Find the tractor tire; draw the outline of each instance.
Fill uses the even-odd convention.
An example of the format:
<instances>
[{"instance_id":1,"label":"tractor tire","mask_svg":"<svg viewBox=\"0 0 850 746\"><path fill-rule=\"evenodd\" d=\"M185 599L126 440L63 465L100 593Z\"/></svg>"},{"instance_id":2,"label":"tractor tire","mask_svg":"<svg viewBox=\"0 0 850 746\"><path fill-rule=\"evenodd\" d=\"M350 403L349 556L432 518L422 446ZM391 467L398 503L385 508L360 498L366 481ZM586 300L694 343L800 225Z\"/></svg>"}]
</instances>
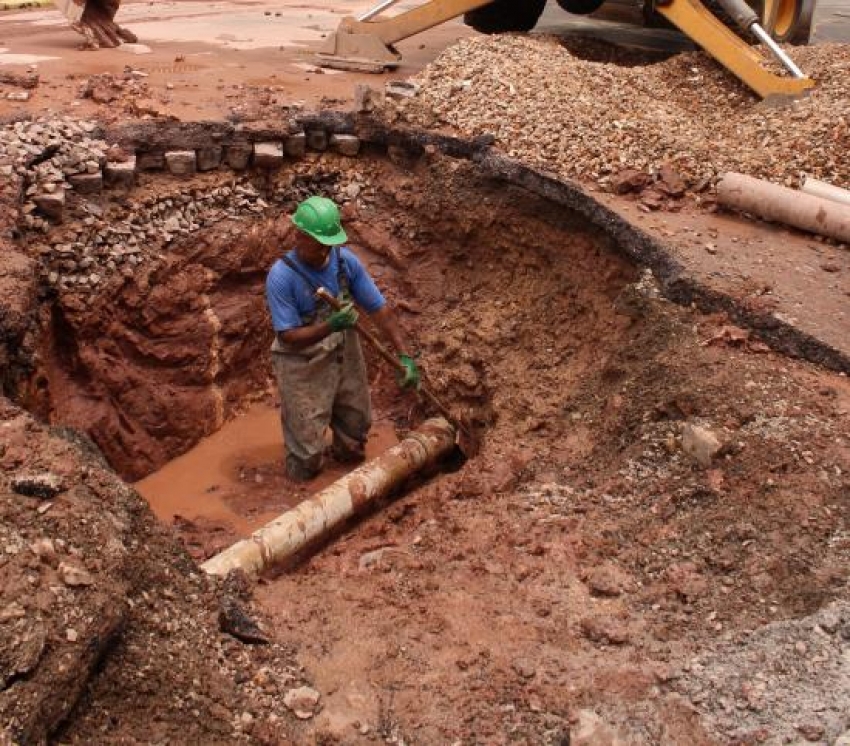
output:
<instances>
[{"instance_id":1,"label":"tractor tire","mask_svg":"<svg viewBox=\"0 0 850 746\"><path fill-rule=\"evenodd\" d=\"M605 0L557 0L558 5L564 10L572 14L584 15L592 13L600 8L604 4Z\"/></svg>"},{"instance_id":2,"label":"tractor tire","mask_svg":"<svg viewBox=\"0 0 850 746\"><path fill-rule=\"evenodd\" d=\"M546 0L494 0L494 2L471 11L464 14L464 23L481 33L492 34L511 32L527 32L534 28L545 7Z\"/></svg>"}]
</instances>

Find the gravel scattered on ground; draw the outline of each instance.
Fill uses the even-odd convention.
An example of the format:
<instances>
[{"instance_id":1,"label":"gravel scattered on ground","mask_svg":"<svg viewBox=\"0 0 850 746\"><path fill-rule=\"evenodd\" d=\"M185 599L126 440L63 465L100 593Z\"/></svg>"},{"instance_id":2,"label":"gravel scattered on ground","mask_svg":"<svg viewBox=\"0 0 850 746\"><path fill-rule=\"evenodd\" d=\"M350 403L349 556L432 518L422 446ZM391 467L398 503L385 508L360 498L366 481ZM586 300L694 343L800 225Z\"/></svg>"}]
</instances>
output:
<instances>
[{"instance_id":1,"label":"gravel scattered on ground","mask_svg":"<svg viewBox=\"0 0 850 746\"><path fill-rule=\"evenodd\" d=\"M807 741L837 743L837 739L850 737L850 713L846 710L850 696L850 604L836 602L803 619L778 622L723 642L686 665L686 673L676 686L704 711L704 720L723 741L782 743Z\"/></svg>"},{"instance_id":2,"label":"gravel scattered on ground","mask_svg":"<svg viewBox=\"0 0 850 746\"><path fill-rule=\"evenodd\" d=\"M447 125L471 136L493 134L499 148L533 166L573 179L594 181L607 188L613 175L631 169L655 175L665 165L678 171L692 191L709 187L723 171L735 170L796 187L804 174L846 186L850 177L850 46L837 44L793 49L793 56L818 85L809 96L782 107L760 104L753 94L704 53L687 53L647 66L621 66L578 58L552 38L500 36L464 39L438 57L414 80L420 87L417 97L391 102L399 119L422 126Z\"/></svg>"}]
</instances>

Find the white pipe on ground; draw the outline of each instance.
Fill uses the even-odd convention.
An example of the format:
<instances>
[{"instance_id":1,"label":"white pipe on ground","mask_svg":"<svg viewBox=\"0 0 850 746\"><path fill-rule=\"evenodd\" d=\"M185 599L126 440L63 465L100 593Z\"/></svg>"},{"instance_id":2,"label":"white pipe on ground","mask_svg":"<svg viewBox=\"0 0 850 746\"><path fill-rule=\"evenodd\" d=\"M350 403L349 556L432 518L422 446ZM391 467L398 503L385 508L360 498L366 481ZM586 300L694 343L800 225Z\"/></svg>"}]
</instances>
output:
<instances>
[{"instance_id":1,"label":"white pipe on ground","mask_svg":"<svg viewBox=\"0 0 850 746\"><path fill-rule=\"evenodd\" d=\"M850 242L850 207L829 200L737 173L727 173L722 176L717 188L718 200L722 205L753 214L763 219L783 223L807 231L836 239L842 242Z\"/></svg>"},{"instance_id":2,"label":"white pipe on ground","mask_svg":"<svg viewBox=\"0 0 850 746\"><path fill-rule=\"evenodd\" d=\"M814 178L807 177L800 190L813 196L819 197L850 206L850 190L845 189Z\"/></svg>"},{"instance_id":3,"label":"white pipe on ground","mask_svg":"<svg viewBox=\"0 0 850 746\"><path fill-rule=\"evenodd\" d=\"M456 430L443 417L427 420L419 429L407 435L400 443L350 473L259 529L247 539L240 541L202 564L202 569L209 574L223 576L233 569L241 569L252 576L258 574L266 568L293 556L311 542L323 536L362 507L386 495L408 477L434 463L454 449Z\"/></svg>"}]
</instances>

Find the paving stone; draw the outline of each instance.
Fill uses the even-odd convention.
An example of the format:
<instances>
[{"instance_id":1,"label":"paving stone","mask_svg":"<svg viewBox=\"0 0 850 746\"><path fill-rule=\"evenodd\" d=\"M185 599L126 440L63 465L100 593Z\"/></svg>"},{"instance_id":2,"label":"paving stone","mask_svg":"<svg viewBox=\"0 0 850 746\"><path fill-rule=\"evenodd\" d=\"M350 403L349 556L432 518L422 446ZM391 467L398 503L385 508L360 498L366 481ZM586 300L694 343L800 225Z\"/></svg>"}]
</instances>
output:
<instances>
[{"instance_id":1,"label":"paving stone","mask_svg":"<svg viewBox=\"0 0 850 746\"><path fill-rule=\"evenodd\" d=\"M219 145L214 147L202 148L197 151L197 169L202 172L216 169L220 166L222 159L222 149Z\"/></svg>"},{"instance_id":2,"label":"paving stone","mask_svg":"<svg viewBox=\"0 0 850 746\"><path fill-rule=\"evenodd\" d=\"M323 151L327 149L328 145L328 136L326 131L322 130L308 130L306 134L307 147L312 150Z\"/></svg>"},{"instance_id":3,"label":"paving stone","mask_svg":"<svg viewBox=\"0 0 850 746\"><path fill-rule=\"evenodd\" d=\"M140 153L137 153L137 167L139 171L161 170L165 168L165 157L164 153L144 152Z\"/></svg>"},{"instance_id":4,"label":"paving stone","mask_svg":"<svg viewBox=\"0 0 850 746\"><path fill-rule=\"evenodd\" d=\"M330 137L330 144L333 149L342 155L353 157L358 154L360 147L360 140L356 135L335 134Z\"/></svg>"},{"instance_id":5,"label":"paving stone","mask_svg":"<svg viewBox=\"0 0 850 746\"><path fill-rule=\"evenodd\" d=\"M101 192L103 185L103 177L99 170L97 173L72 174L67 177L69 184L78 192L82 194L95 194Z\"/></svg>"},{"instance_id":6,"label":"paving stone","mask_svg":"<svg viewBox=\"0 0 850 746\"><path fill-rule=\"evenodd\" d=\"M104 169L104 179L107 186L111 186L123 188L132 188L135 183L135 175L137 164L137 160L134 155L123 162L117 163L107 163Z\"/></svg>"},{"instance_id":7,"label":"paving stone","mask_svg":"<svg viewBox=\"0 0 850 746\"><path fill-rule=\"evenodd\" d=\"M263 143L255 143L253 151L253 162L256 167L267 169L275 169L280 167L283 163L284 158L283 153L283 145L279 142L265 142Z\"/></svg>"},{"instance_id":8,"label":"paving stone","mask_svg":"<svg viewBox=\"0 0 850 746\"><path fill-rule=\"evenodd\" d=\"M235 170L243 170L248 167L253 149L252 143L243 142L241 143L234 143L227 147L225 157L228 166Z\"/></svg>"},{"instance_id":9,"label":"paving stone","mask_svg":"<svg viewBox=\"0 0 850 746\"><path fill-rule=\"evenodd\" d=\"M170 173L174 175L191 175L196 172L197 164L196 151L190 150L188 151L170 151L165 154L166 165Z\"/></svg>"},{"instance_id":10,"label":"paving stone","mask_svg":"<svg viewBox=\"0 0 850 746\"><path fill-rule=\"evenodd\" d=\"M299 132L288 137L285 144L285 150L287 155L291 157L299 158L304 156L306 152L307 140L305 133Z\"/></svg>"}]
</instances>

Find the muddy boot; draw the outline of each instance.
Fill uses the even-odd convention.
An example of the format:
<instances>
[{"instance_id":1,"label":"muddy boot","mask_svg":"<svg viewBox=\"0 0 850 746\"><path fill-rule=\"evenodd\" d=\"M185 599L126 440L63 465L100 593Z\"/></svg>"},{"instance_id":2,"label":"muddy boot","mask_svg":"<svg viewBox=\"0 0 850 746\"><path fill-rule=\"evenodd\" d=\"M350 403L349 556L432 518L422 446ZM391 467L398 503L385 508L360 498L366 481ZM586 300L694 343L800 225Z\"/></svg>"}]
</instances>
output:
<instances>
[{"instance_id":1,"label":"muddy boot","mask_svg":"<svg viewBox=\"0 0 850 746\"><path fill-rule=\"evenodd\" d=\"M286 455L286 470L288 475L292 480L300 482L310 481L318 475L321 470L321 454L305 460L299 459L291 453Z\"/></svg>"},{"instance_id":2,"label":"muddy boot","mask_svg":"<svg viewBox=\"0 0 850 746\"><path fill-rule=\"evenodd\" d=\"M362 463L365 459L365 442L358 442L349 440L344 443L335 438L331 450L332 457L338 464L357 464Z\"/></svg>"}]
</instances>

